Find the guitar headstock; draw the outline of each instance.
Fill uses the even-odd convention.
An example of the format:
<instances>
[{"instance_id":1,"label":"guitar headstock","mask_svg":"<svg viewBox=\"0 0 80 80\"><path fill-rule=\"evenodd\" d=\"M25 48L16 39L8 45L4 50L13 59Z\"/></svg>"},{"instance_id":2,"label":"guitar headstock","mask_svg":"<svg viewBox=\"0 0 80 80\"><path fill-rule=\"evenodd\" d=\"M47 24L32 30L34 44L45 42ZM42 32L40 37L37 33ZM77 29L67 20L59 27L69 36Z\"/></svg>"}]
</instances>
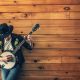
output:
<instances>
[{"instance_id":1,"label":"guitar headstock","mask_svg":"<svg viewBox=\"0 0 80 80\"><path fill-rule=\"evenodd\" d=\"M38 24L37 24L32 28L32 32L37 31L35 30L39 29L40 25Z\"/></svg>"},{"instance_id":2,"label":"guitar headstock","mask_svg":"<svg viewBox=\"0 0 80 80\"><path fill-rule=\"evenodd\" d=\"M32 31L28 34L30 35L35 31L38 29L39 29L40 25L39 24L35 24L35 26L33 26Z\"/></svg>"}]
</instances>

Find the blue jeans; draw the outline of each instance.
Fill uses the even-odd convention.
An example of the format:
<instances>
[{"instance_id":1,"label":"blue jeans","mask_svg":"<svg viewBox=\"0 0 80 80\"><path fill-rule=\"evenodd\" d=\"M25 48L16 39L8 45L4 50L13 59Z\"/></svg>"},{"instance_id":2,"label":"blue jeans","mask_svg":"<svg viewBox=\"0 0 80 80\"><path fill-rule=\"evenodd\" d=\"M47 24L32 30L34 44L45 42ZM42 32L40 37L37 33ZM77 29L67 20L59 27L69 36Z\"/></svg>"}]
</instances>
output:
<instances>
[{"instance_id":1,"label":"blue jeans","mask_svg":"<svg viewBox=\"0 0 80 80\"><path fill-rule=\"evenodd\" d=\"M17 77L20 75L18 75L20 72L20 68L21 70L20 65L16 65L14 68L10 69L6 69L2 68L1 71L2 80L17 80Z\"/></svg>"}]
</instances>

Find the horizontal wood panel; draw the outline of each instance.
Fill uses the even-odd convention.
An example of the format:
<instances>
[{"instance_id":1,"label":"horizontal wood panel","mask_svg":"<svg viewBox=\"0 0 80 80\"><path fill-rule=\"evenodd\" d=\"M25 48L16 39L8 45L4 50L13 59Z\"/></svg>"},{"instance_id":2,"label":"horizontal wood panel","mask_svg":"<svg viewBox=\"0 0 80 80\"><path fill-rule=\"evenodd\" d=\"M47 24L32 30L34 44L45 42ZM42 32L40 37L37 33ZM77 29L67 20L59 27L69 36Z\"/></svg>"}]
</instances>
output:
<instances>
[{"instance_id":1,"label":"horizontal wood panel","mask_svg":"<svg viewBox=\"0 0 80 80\"><path fill-rule=\"evenodd\" d=\"M0 19L69 19L69 14L65 12L60 12L60 13L47 13L46 11L45 13L1 13L1 15L0 15ZM79 16L78 15L76 15L76 13L73 13L75 16L78 16L77 18L79 18ZM71 16L72 18L74 18L74 16ZM68 16L67 16L68 15ZM75 18L76 18L76 17Z\"/></svg>"},{"instance_id":2,"label":"horizontal wood panel","mask_svg":"<svg viewBox=\"0 0 80 80\"><path fill-rule=\"evenodd\" d=\"M57 1L51 0L33 0L35 1L31 0L26 0L28 1L24 0L25 1L21 0L14 0L16 1L12 0L6 0L8 1L4 0L4 2L1 0L0 3L0 5L6 5L7 4L11 5L14 4L12 5L17 4L17 5L20 4L80 4L80 1L78 0L55 0Z\"/></svg>"},{"instance_id":3,"label":"horizontal wood panel","mask_svg":"<svg viewBox=\"0 0 80 80\"><path fill-rule=\"evenodd\" d=\"M46 28L40 27L39 30L38 30L32 34L80 34L80 33L79 30L80 32L80 27L48 27ZM17 33L22 34L28 34L31 30L31 28L14 28L13 32L19 34Z\"/></svg>"},{"instance_id":4,"label":"horizontal wood panel","mask_svg":"<svg viewBox=\"0 0 80 80\"><path fill-rule=\"evenodd\" d=\"M70 19L80 19L80 13L70 13Z\"/></svg>"},{"instance_id":5,"label":"horizontal wood panel","mask_svg":"<svg viewBox=\"0 0 80 80\"><path fill-rule=\"evenodd\" d=\"M34 72L33 71L30 71L29 73L27 73L28 76L27 76L23 74L23 76L19 76L19 80L21 80L24 79L25 80L27 79L27 80L32 80L35 79L35 80L43 80L46 79L46 80L53 80L54 79L55 80L55 79L59 79L59 80L75 80L76 79L79 80L79 75L77 76L75 74L76 74L76 73L73 72L69 72L68 74L73 74L71 76L70 75L66 75L68 73L64 71L63 72L55 71L55 72L50 72L50 74L49 75L48 76L42 76L40 75L41 73L40 71L38 74L36 73L36 71ZM52 76L49 76L49 75L53 73L55 73L58 74L58 72L62 74L63 73L65 76L62 75L52 75ZM32 76L32 75L28 75L28 74L30 74L30 73L32 74L35 73L34 75L37 74L38 75L39 74L39 76ZM77 74L79 74L79 72L77 72ZM45 73L45 72L44 72ZM46 73L47 74L47 73ZM75 75L75 76L74 75ZM73 77L74 76L74 77ZM0 80L1 80L1 79Z\"/></svg>"},{"instance_id":6,"label":"horizontal wood panel","mask_svg":"<svg viewBox=\"0 0 80 80\"><path fill-rule=\"evenodd\" d=\"M22 69L21 73L18 80L58 80L80 80L80 8L79 10L80 4L80 0L14 0L6 0L1 0L0 3L0 23L7 22L5 23L12 24L14 27L14 32L18 34L25 35L29 33L34 25L34 24L39 23L40 25L40 29L37 31L33 33L32 38L33 36L34 47L32 51L26 50L23 47L23 53L25 58L25 62ZM0 75L0 80L1 80L1 76Z\"/></svg>"},{"instance_id":7,"label":"horizontal wood panel","mask_svg":"<svg viewBox=\"0 0 80 80\"><path fill-rule=\"evenodd\" d=\"M71 34L67 35L62 35L57 34L53 35L32 35L32 37L33 41L37 41L35 42L40 41L46 41L55 42L59 41L63 42L70 41L71 42L72 40L72 42L76 41L80 41L80 35L69 35ZM27 35L22 35L25 36Z\"/></svg>"},{"instance_id":8,"label":"horizontal wood panel","mask_svg":"<svg viewBox=\"0 0 80 80\"><path fill-rule=\"evenodd\" d=\"M39 70L37 71L41 70L39 71L44 70L52 70L50 71L55 70L67 70L76 71L80 71L80 63L73 63L75 64L71 63L52 63L54 64L50 63L30 63L32 64L28 63L30 64L24 64L23 69L24 70L36 70L34 71Z\"/></svg>"},{"instance_id":9,"label":"horizontal wood panel","mask_svg":"<svg viewBox=\"0 0 80 80\"><path fill-rule=\"evenodd\" d=\"M61 63L61 57L25 57L26 61L25 63Z\"/></svg>"},{"instance_id":10,"label":"horizontal wood panel","mask_svg":"<svg viewBox=\"0 0 80 80\"><path fill-rule=\"evenodd\" d=\"M37 80L79 80L80 78L78 77L76 77L72 76L74 77L69 77L57 76L48 76L42 77L44 76L40 77L42 76L23 76L22 78L21 76L19 80L24 80L22 79L27 80L25 79L30 80L34 80L32 79Z\"/></svg>"},{"instance_id":11,"label":"horizontal wood panel","mask_svg":"<svg viewBox=\"0 0 80 80\"><path fill-rule=\"evenodd\" d=\"M39 76L19 76L19 79L16 80L27 80L25 79L30 80L34 80L32 79L37 80L45 80L43 79L48 80L58 79L61 80L79 80L79 77L69 77L57 76L41 76L43 77ZM0 79L1 80L1 77Z\"/></svg>"},{"instance_id":12,"label":"horizontal wood panel","mask_svg":"<svg viewBox=\"0 0 80 80\"><path fill-rule=\"evenodd\" d=\"M44 56L45 57L39 57L35 56L37 57L25 57L26 61L25 63L80 63L80 56L76 57L62 57L58 56L60 57L53 57L55 56L50 57L52 56L48 57Z\"/></svg>"},{"instance_id":13,"label":"horizontal wood panel","mask_svg":"<svg viewBox=\"0 0 80 80\"><path fill-rule=\"evenodd\" d=\"M28 74L25 75L25 71L24 74L23 74L19 76L18 80L22 80L23 78L25 80L27 79L27 80L33 80L34 78L35 80L43 80L45 79L48 80L49 79L49 80L53 80L54 79L55 80L55 79L59 79L59 80L75 80L76 79L79 80L79 74L80 72L72 72L72 71L69 71L69 72L66 71L66 72L65 71L55 71L53 72L53 71L51 71L49 72L49 71L46 71L46 73L45 73L45 71L43 72L43 71L39 71L39 73L37 74L37 71L27 71L26 73ZM49 76L52 72L53 74L59 74L59 75L52 75L52 76ZM43 75L41 76L41 72L42 74L45 73L45 74L48 74L48 76ZM30 74L34 73L34 75L36 75L36 74L40 76L34 76ZM48 73L50 73L49 75ZM71 76L70 74L72 74ZM78 75L76 75L77 73ZM75 76L73 77L73 76ZM1 78L0 79L1 80ZM22 72L23 73L23 72ZM42 72L43 72L43 73ZM47 72L48 72L48 73ZM59 74L60 73L60 74ZM27 76L26 76L27 75Z\"/></svg>"},{"instance_id":14,"label":"horizontal wood panel","mask_svg":"<svg viewBox=\"0 0 80 80\"><path fill-rule=\"evenodd\" d=\"M80 11L79 6L80 8L80 5L39 5L35 6L37 5L33 6L35 5L30 6L22 5L23 6L19 5L18 6L16 5L12 6L14 5L10 6L0 6L0 12L19 12L17 13L22 12L50 12L63 11ZM17 7L17 8L16 9L16 7Z\"/></svg>"},{"instance_id":15,"label":"horizontal wood panel","mask_svg":"<svg viewBox=\"0 0 80 80\"><path fill-rule=\"evenodd\" d=\"M45 80L43 79L50 80L56 79L63 80L75 80L75 79L79 80L79 77L69 77L57 76L21 76L21 74L17 80L27 80L25 79L30 80L34 80L32 79L39 80ZM3 80L1 78L0 76L0 80Z\"/></svg>"},{"instance_id":16,"label":"horizontal wood panel","mask_svg":"<svg viewBox=\"0 0 80 80\"><path fill-rule=\"evenodd\" d=\"M39 64L37 63L38 64L34 63L36 64L31 63L29 64L24 64L23 66L23 70L28 70L26 71L32 70L36 70L34 71L39 70L37 71L42 70L62 70L62 68L61 63L54 64L56 63L52 64L46 64L42 63L44 64L40 63ZM54 65L54 69L53 67Z\"/></svg>"},{"instance_id":17,"label":"horizontal wood panel","mask_svg":"<svg viewBox=\"0 0 80 80\"><path fill-rule=\"evenodd\" d=\"M8 19L23 19L21 20L26 19L51 19L49 20L54 19L80 19L80 15L79 17L80 12L52 12L54 13L50 12L40 13L42 12L38 13L1 13L0 15L0 19L5 19L3 20Z\"/></svg>"},{"instance_id":18,"label":"horizontal wood panel","mask_svg":"<svg viewBox=\"0 0 80 80\"><path fill-rule=\"evenodd\" d=\"M79 78L80 74L80 71L67 71L69 70L65 71L46 71L43 70L39 71L23 71L22 74L24 76L42 76L40 77L44 76L43 77L47 75L50 76L59 76L70 77L74 76L77 77L78 76Z\"/></svg>"},{"instance_id":19,"label":"horizontal wood panel","mask_svg":"<svg viewBox=\"0 0 80 80\"><path fill-rule=\"evenodd\" d=\"M80 48L80 42L38 42L36 43L35 41L34 46L34 48Z\"/></svg>"},{"instance_id":20,"label":"horizontal wood panel","mask_svg":"<svg viewBox=\"0 0 80 80\"><path fill-rule=\"evenodd\" d=\"M45 25L47 27L52 26L56 27L56 26L60 27L58 26L77 26L75 28L78 26L80 26L80 20L8 20L4 19L6 20L0 20L0 23L5 23L3 22L10 24L11 24L16 27L24 27L31 26L31 28L34 24L39 23L41 25L39 26Z\"/></svg>"},{"instance_id":21,"label":"horizontal wood panel","mask_svg":"<svg viewBox=\"0 0 80 80\"><path fill-rule=\"evenodd\" d=\"M76 57L62 57L62 63L80 63L80 56Z\"/></svg>"},{"instance_id":22,"label":"horizontal wood panel","mask_svg":"<svg viewBox=\"0 0 80 80\"><path fill-rule=\"evenodd\" d=\"M32 79L37 80L45 80L43 79L48 80L54 80L52 79L57 80L55 79L64 80L79 80L79 77L69 77L57 76L41 76L43 77L39 76L19 76L18 80L27 80L25 79L30 80L34 80ZM1 80L1 77L0 79Z\"/></svg>"},{"instance_id":23,"label":"horizontal wood panel","mask_svg":"<svg viewBox=\"0 0 80 80\"><path fill-rule=\"evenodd\" d=\"M24 56L31 57L35 56L39 57L43 57L41 56L46 57L52 57L50 56L57 57L62 57L60 56L64 57L66 56L67 57L71 56L75 57L79 57L80 55L80 49L34 49L31 51L25 50L27 49L23 49Z\"/></svg>"}]
</instances>

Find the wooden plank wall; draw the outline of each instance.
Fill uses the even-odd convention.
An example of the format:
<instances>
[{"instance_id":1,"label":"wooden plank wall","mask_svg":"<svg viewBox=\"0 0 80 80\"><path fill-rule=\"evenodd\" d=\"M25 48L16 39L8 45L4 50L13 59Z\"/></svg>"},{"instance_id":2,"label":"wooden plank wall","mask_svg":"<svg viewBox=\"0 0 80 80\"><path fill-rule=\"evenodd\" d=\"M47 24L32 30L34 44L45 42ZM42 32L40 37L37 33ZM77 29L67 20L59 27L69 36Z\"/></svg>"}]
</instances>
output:
<instances>
[{"instance_id":1,"label":"wooden plank wall","mask_svg":"<svg viewBox=\"0 0 80 80\"><path fill-rule=\"evenodd\" d=\"M23 50L26 61L25 63L21 74L19 80L80 80L80 0L0 0L0 23L6 22L6 23L14 25L14 32L18 34L25 35L29 32L34 24L39 23L40 25L40 29L34 33L33 34L34 48L32 52L31 52L27 50Z\"/></svg>"}]
</instances>

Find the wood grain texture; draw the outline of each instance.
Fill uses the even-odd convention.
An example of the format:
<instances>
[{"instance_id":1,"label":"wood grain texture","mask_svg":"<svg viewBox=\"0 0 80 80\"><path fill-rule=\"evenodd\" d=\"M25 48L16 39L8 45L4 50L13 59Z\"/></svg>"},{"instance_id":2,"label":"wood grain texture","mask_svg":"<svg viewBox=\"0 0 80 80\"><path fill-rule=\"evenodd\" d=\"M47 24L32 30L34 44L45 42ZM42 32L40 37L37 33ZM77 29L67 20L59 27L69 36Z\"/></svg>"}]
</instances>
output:
<instances>
[{"instance_id":1,"label":"wood grain texture","mask_svg":"<svg viewBox=\"0 0 80 80\"><path fill-rule=\"evenodd\" d=\"M80 63L80 57L56 57L52 56L51 58L51 56L47 57L42 57L44 56L39 57L35 56L37 57L24 57L26 58L26 62L24 63L35 63L36 60L36 63Z\"/></svg>"},{"instance_id":2,"label":"wood grain texture","mask_svg":"<svg viewBox=\"0 0 80 80\"><path fill-rule=\"evenodd\" d=\"M69 77L76 76L74 77L79 77L80 76L79 72L80 74L79 70L78 72L76 71L47 71L41 70L43 71L23 71L23 74L21 75L26 76L39 76L43 77L47 75L50 76L60 76Z\"/></svg>"},{"instance_id":3,"label":"wood grain texture","mask_svg":"<svg viewBox=\"0 0 80 80\"><path fill-rule=\"evenodd\" d=\"M20 20L18 19L22 20L20 19L25 20L31 19L29 20L34 19L41 19L41 20L45 19L46 21L46 19L50 20L59 19L80 19L80 15L79 17L80 12L45 12L43 13L39 12L33 13L35 12L26 13L28 12L24 12L20 13L0 13L0 19L5 19L3 20L8 19L13 19L17 20L15 19Z\"/></svg>"},{"instance_id":4,"label":"wood grain texture","mask_svg":"<svg viewBox=\"0 0 80 80\"><path fill-rule=\"evenodd\" d=\"M80 55L80 49L34 49L31 51L24 49L23 48L24 56L29 57L34 57L32 56L37 57L66 57L64 56L69 57L79 57Z\"/></svg>"},{"instance_id":5,"label":"wood grain texture","mask_svg":"<svg viewBox=\"0 0 80 80\"><path fill-rule=\"evenodd\" d=\"M37 57L24 57L26 58L26 62L24 63L35 63L36 60L36 63L61 63L61 57L39 57L35 56Z\"/></svg>"},{"instance_id":6,"label":"wood grain texture","mask_svg":"<svg viewBox=\"0 0 80 80\"><path fill-rule=\"evenodd\" d=\"M27 27L31 27L35 25L33 24L39 23L41 28L41 26L43 26L47 27L46 28L50 26L57 27L55 26L62 27L60 26L66 27L64 26L68 27L72 26L76 28L78 26L80 26L80 20L59 20L61 19L55 20L57 19L53 20L33 20L35 19L29 20L14 20L16 19L12 20L10 19L6 19L4 20L0 19L0 23L7 23L13 25L15 27L21 27L22 28Z\"/></svg>"},{"instance_id":7,"label":"wood grain texture","mask_svg":"<svg viewBox=\"0 0 80 80\"><path fill-rule=\"evenodd\" d=\"M23 70L27 70L27 71L31 70L36 71L37 70L41 71L42 70L47 70L45 71L50 70L52 70L50 71L55 70L61 71L60 70L64 71L65 70L76 71L80 71L80 64L76 63L78 64L74 63L36 63L36 61L33 65L33 63L25 64L24 63Z\"/></svg>"},{"instance_id":8,"label":"wood grain texture","mask_svg":"<svg viewBox=\"0 0 80 80\"><path fill-rule=\"evenodd\" d=\"M6 6L0 6L0 12L18 12L16 13L23 12L28 12L28 14L31 14L29 12L61 12L66 11L64 12L68 11L66 12L71 11L78 11L79 12L80 11L79 6L80 8L80 5L34 5L36 6L32 5L10 5L12 6L6 5L8 6L4 5ZM17 8L16 9L16 7L17 7Z\"/></svg>"},{"instance_id":9,"label":"wood grain texture","mask_svg":"<svg viewBox=\"0 0 80 80\"><path fill-rule=\"evenodd\" d=\"M47 41L54 42L60 41L63 42L67 42L65 41L69 42L73 41L71 42L75 42L78 41L76 42L80 41L80 35L75 35L71 34L73 35L67 34L62 35L58 34L48 35L33 35L35 34L32 35L33 41L37 42L40 41L44 41L49 42ZM22 35L25 36L27 35ZM38 29L38 31L39 31L39 30Z\"/></svg>"},{"instance_id":10,"label":"wood grain texture","mask_svg":"<svg viewBox=\"0 0 80 80\"><path fill-rule=\"evenodd\" d=\"M80 27L52 27L48 26L47 28L41 26L39 29L40 30L38 30L32 34L40 34L38 35L46 34L44 35L48 34L49 37L49 34L72 34L70 35L75 34L73 35L78 34L80 34L79 30L80 32ZM20 34L23 33L21 34L26 34L27 33L28 34L31 30L31 28L14 28L14 31L12 32L16 33L16 32Z\"/></svg>"},{"instance_id":11,"label":"wood grain texture","mask_svg":"<svg viewBox=\"0 0 80 80\"><path fill-rule=\"evenodd\" d=\"M80 42L34 42L34 48L37 49L43 49L41 48L46 49L50 48L49 49L51 48L52 49L58 49L56 48L61 49L63 49L61 48L66 49L77 49L78 48L79 50L80 46Z\"/></svg>"},{"instance_id":12,"label":"wood grain texture","mask_svg":"<svg viewBox=\"0 0 80 80\"><path fill-rule=\"evenodd\" d=\"M25 77L20 77L21 80L23 79L26 80L26 79L29 80L34 80L32 79L37 80L58 80L56 79L63 80L79 80L79 77L68 77L56 76L47 76L45 77L41 76L43 77L39 76L41 77L37 76L29 76L31 77L27 76L23 76Z\"/></svg>"},{"instance_id":13,"label":"wood grain texture","mask_svg":"<svg viewBox=\"0 0 80 80\"><path fill-rule=\"evenodd\" d=\"M18 80L80 80L80 0L0 0L0 24L3 23L8 23L8 25L13 25L14 28L13 32L19 34L23 35L27 35L31 30L33 26L37 23L41 24L40 25L40 29L33 33L32 37L33 39L34 47L32 51L27 50L24 48L23 47L23 52L25 60L25 62L23 66ZM0 75L0 80L1 80L1 76Z\"/></svg>"},{"instance_id":14,"label":"wood grain texture","mask_svg":"<svg viewBox=\"0 0 80 80\"><path fill-rule=\"evenodd\" d=\"M6 0L8 1L4 0L4 3L3 0L1 0L0 3L0 5L9 5L7 4L12 5L25 4L80 4L80 1L78 0L33 0L35 1L31 0L14 0L16 1L12 0Z\"/></svg>"}]
</instances>

